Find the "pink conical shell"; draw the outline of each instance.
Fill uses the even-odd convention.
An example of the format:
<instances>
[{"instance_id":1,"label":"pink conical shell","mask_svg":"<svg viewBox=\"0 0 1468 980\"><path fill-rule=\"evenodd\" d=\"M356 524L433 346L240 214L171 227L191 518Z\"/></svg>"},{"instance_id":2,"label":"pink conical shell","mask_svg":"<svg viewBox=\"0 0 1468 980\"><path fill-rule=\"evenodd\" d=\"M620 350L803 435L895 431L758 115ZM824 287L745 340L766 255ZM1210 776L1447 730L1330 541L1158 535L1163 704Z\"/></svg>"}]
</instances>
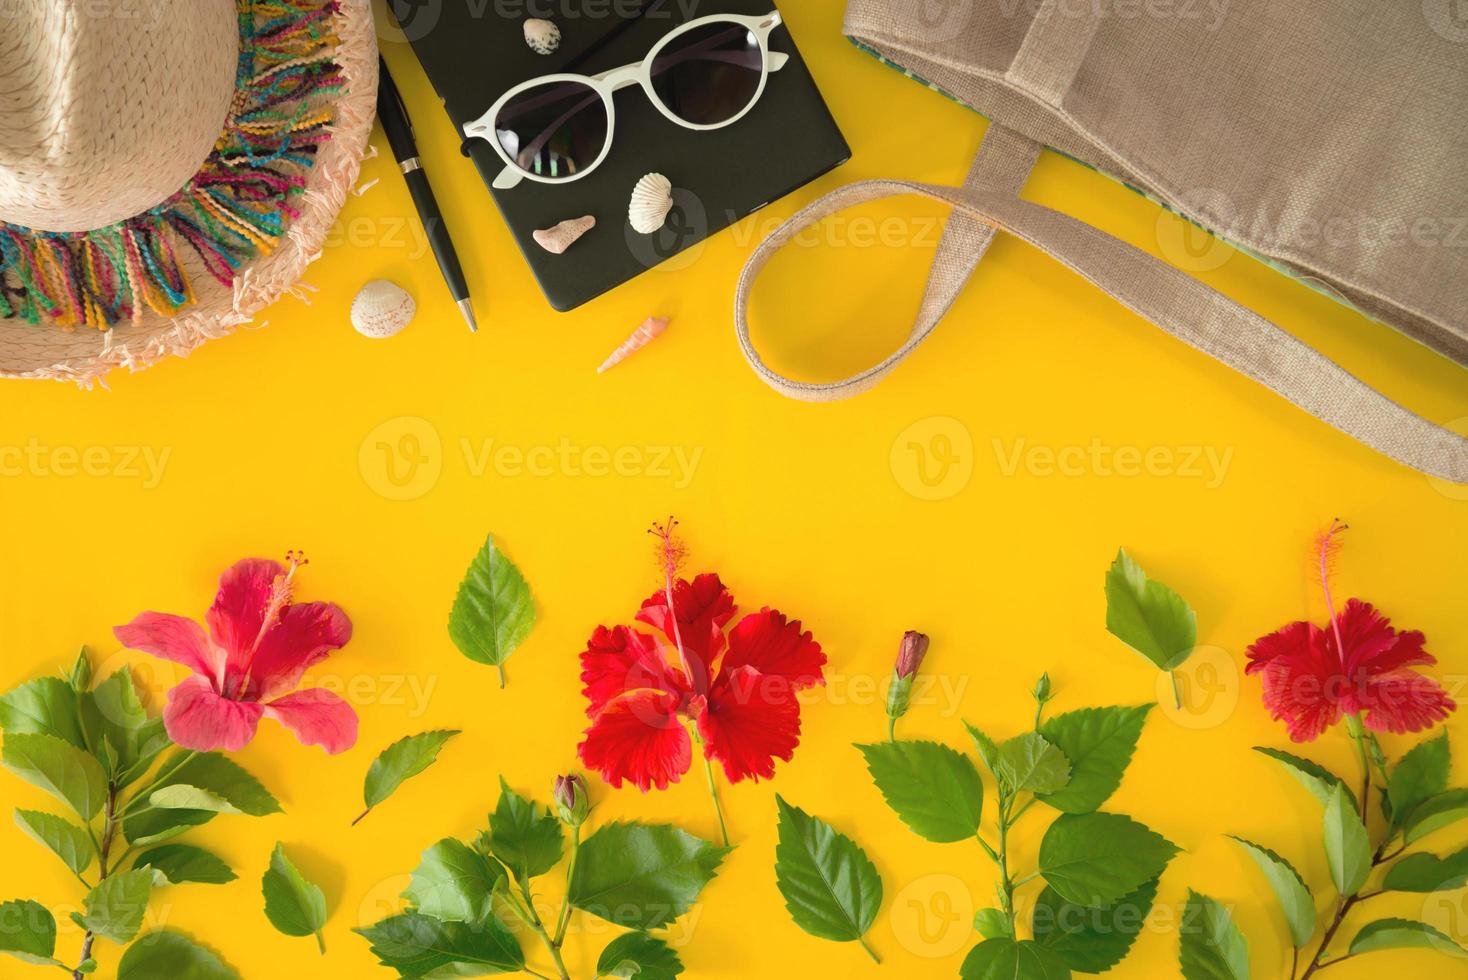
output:
<instances>
[{"instance_id":1,"label":"pink conical shell","mask_svg":"<svg viewBox=\"0 0 1468 980\"><path fill-rule=\"evenodd\" d=\"M621 362L665 332L669 325L669 319L664 317L651 317L636 329L597 369L598 374L603 373Z\"/></svg>"},{"instance_id":2,"label":"pink conical shell","mask_svg":"<svg viewBox=\"0 0 1468 980\"><path fill-rule=\"evenodd\" d=\"M596 225L595 216L588 215L579 218L569 219L561 222L549 229L537 230L533 232L533 239L551 254L562 255L567 249Z\"/></svg>"}]
</instances>

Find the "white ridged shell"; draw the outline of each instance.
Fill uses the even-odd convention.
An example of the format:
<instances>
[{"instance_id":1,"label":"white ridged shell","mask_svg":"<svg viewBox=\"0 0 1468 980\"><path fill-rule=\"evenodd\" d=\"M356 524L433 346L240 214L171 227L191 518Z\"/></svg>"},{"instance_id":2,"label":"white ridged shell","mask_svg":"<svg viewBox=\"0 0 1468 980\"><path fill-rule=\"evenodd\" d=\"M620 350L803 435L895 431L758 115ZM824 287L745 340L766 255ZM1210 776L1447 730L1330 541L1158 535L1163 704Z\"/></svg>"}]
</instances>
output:
<instances>
[{"instance_id":1,"label":"white ridged shell","mask_svg":"<svg viewBox=\"0 0 1468 980\"><path fill-rule=\"evenodd\" d=\"M629 220L634 230L644 234L653 234L662 228L673 206L672 182L661 173L652 173L641 178L634 189L629 207Z\"/></svg>"},{"instance_id":2,"label":"white ridged shell","mask_svg":"<svg viewBox=\"0 0 1468 980\"><path fill-rule=\"evenodd\" d=\"M537 18L529 18L524 23L524 36L529 47L536 53L542 55L551 55L558 49L561 39L561 32L557 25L548 20Z\"/></svg>"},{"instance_id":3,"label":"white ridged shell","mask_svg":"<svg viewBox=\"0 0 1468 980\"><path fill-rule=\"evenodd\" d=\"M355 329L364 336L376 339L391 337L405 328L415 316L416 304L412 296L396 284L387 280L373 280L364 285L354 300L351 309L351 321Z\"/></svg>"}]
</instances>

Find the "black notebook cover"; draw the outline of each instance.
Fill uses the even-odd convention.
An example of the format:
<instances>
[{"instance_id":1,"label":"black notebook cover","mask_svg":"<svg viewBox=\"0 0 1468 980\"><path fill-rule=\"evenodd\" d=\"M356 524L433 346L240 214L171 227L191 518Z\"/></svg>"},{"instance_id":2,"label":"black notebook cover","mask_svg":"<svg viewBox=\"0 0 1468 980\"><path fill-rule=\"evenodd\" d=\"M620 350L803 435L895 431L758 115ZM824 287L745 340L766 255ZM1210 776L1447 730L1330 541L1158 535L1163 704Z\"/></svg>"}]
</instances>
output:
<instances>
[{"instance_id":1,"label":"black notebook cover","mask_svg":"<svg viewBox=\"0 0 1468 980\"><path fill-rule=\"evenodd\" d=\"M498 192L488 187L505 165L491 145L477 138L464 143L553 308L566 312L627 281L845 162L851 153L793 42L788 24L771 34L770 49L791 56L785 67L771 74L761 100L745 117L724 129L691 132L664 118L638 86L616 93L616 126L609 155L592 174L563 186L526 181L512 189ZM665 0L640 17L628 15L639 7L627 0L531 0L513 5L482 0L395 0L391 5L461 137L463 125L480 117L506 90L532 77L566 71L589 75L641 61L664 35L686 21L717 13L761 15L776 9L772 0ZM675 186L675 207L663 231L641 236L628 224L627 209L635 183L650 171L665 174ZM597 226L559 257L544 251L532 238L533 231L588 214L596 216ZM536 7L545 7L563 34L558 50L550 56L535 54L524 40L523 21Z\"/></svg>"}]
</instances>

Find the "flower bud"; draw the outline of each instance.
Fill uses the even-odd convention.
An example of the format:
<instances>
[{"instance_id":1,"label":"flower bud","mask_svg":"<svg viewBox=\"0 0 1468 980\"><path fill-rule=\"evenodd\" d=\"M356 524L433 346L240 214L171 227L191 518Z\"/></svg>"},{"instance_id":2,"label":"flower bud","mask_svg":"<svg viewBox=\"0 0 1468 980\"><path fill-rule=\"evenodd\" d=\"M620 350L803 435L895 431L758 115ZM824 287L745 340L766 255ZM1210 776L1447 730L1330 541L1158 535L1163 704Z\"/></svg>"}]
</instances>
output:
<instances>
[{"instance_id":1,"label":"flower bud","mask_svg":"<svg viewBox=\"0 0 1468 980\"><path fill-rule=\"evenodd\" d=\"M1051 699L1052 689L1051 681L1047 672L1042 674L1032 693L1035 700L1043 705Z\"/></svg>"},{"instance_id":2,"label":"flower bud","mask_svg":"<svg viewBox=\"0 0 1468 980\"><path fill-rule=\"evenodd\" d=\"M578 827L585 821L590 809L589 796L584 778L576 774L555 777L553 795L560 819L569 826Z\"/></svg>"},{"instance_id":3,"label":"flower bud","mask_svg":"<svg viewBox=\"0 0 1468 980\"><path fill-rule=\"evenodd\" d=\"M929 644L928 636L920 632L909 630L903 635L896 663L896 672L898 677L904 680L909 679L916 674L927 652Z\"/></svg>"}]
</instances>

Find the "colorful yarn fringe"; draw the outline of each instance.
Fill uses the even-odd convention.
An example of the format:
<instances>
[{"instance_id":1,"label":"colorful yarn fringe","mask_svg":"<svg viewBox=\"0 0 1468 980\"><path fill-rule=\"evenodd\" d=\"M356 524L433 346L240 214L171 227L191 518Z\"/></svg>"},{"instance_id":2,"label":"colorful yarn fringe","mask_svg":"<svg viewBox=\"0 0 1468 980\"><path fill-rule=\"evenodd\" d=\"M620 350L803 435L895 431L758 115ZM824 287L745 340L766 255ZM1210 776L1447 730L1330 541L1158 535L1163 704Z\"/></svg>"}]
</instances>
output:
<instances>
[{"instance_id":1,"label":"colorful yarn fringe","mask_svg":"<svg viewBox=\"0 0 1468 980\"><path fill-rule=\"evenodd\" d=\"M333 31L336 0L238 0L241 41L235 100L225 130L201 170L177 195L150 211L103 229L79 233L43 232L0 223L0 315L72 329L79 325L103 330L123 322L138 323L148 310L171 317L195 298L180 252L187 245L216 280L228 286L242 265L272 251L298 213L291 202L302 194L317 148L330 138L331 95L343 89L344 80L332 57L338 40Z\"/></svg>"}]
</instances>

